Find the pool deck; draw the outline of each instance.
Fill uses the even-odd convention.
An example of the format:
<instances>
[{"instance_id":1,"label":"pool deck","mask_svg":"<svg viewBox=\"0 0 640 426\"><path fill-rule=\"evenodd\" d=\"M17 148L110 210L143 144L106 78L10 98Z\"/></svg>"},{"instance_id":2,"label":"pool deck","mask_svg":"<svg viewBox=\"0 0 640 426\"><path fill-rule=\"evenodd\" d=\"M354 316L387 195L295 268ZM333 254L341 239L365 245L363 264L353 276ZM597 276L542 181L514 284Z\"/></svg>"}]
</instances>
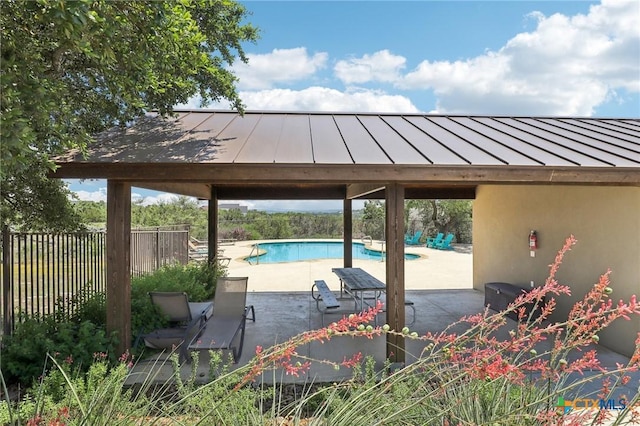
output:
<instances>
[{"instance_id":1,"label":"pool deck","mask_svg":"<svg viewBox=\"0 0 640 426\"><path fill-rule=\"evenodd\" d=\"M332 268L343 267L343 259L328 259L272 264L250 264L243 259L250 255L255 243L271 242L269 241L244 241L222 246L223 256L231 258L228 267L228 274L232 276L248 276L249 292L276 291L309 291L314 280L325 280L332 289L339 290L339 281L336 275L332 273ZM407 246L405 252L420 255L420 259L405 261L405 290L440 289L472 289L472 245L455 245L453 251L445 251L428 248L423 246ZM386 261L377 261L353 259L353 266L362 268L385 283L386 280ZM381 241L373 241L373 250L382 247ZM311 241L342 241L340 240L307 240ZM276 240L273 242L283 242L288 240Z\"/></svg>"},{"instance_id":2,"label":"pool deck","mask_svg":"<svg viewBox=\"0 0 640 426\"><path fill-rule=\"evenodd\" d=\"M252 358L258 345L267 348L306 331L321 328L321 316L309 292L313 283L317 279L324 279L334 291L339 289L339 280L330 268L343 267L341 259L332 259L274 264L250 265L242 259L250 254L254 241L245 241L223 246L225 256L230 258L228 276L249 276L247 302L255 306L256 322L247 322L244 350L237 367L246 365ZM451 251L441 251L424 247L406 247L407 252L422 255L421 259L405 261L405 284L408 298L414 302L417 314L415 324L410 328L420 334L441 331L462 317L483 311L484 293L472 288L472 246L458 245ZM340 361L358 352L373 356L379 366L383 366L386 350L386 340L381 337L372 339L358 338L339 338L323 344L316 342L298 348L298 353L305 359L323 360L328 359ZM277 381L303 383L315 381L332 381L349 378L351 373L345 368L338 370L321 363L313 363L309 371L297 377L286 375L281 371L270 372L260 379L266 382ZM166 382L174 375L171 366L144 362L134 368L128 383L142 382L151 375L154 381ZM594 346L603 366L614 369L617 363L627 364L628 358L600 346ZM386 262L354 260L353 266L362 268L384 282ZM407 363L412 362L421 352L423 345L418 341L406 340ZM574 397L590 398L600 387L600 380L586 384ZM205 382L208 375L208 355L204 352L197 367L197 377ZM634 396L640 384L640 372L636 372L630 382L619 391ZM508 324L500 333L506 338L509 329L517 324L509 319ZM191 366L184 365L181 372L184 377L188 376ZM325 317L325 322L338 320L339 315ZM379 314L378 324L385 323L384 314Z\"/></svg>"}]
</instances>

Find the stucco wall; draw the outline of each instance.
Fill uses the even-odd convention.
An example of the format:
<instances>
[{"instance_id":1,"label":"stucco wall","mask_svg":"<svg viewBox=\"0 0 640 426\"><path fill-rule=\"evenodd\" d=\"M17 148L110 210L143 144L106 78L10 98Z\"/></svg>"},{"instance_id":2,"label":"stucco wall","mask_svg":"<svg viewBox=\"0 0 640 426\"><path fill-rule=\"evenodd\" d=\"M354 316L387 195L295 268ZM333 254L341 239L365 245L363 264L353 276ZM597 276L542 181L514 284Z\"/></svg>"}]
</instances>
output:
<instances>
[{"instance_id":1,"label":"stucco wall","mask_svg":"<svg viewBox=\"0 0 640 426\"><path fill-rule=\"evenodd\" d=\"M640 297L640 187L531 186L486 185L478 187L474 204L473 251L473 287L482 291L485 282L503 281L528 286L531 280L537 286L543 284L548 274L549 266L569 235L574 235L578 242L566 256L557 276L561 284L569 285L572 289L572 297L563 296L559 298L555 319L565 318L574 302L582 297L608 268L612 269L611 280L614 302L621 298L628 300L633 293ZM631 321L619 320L600 335L600 343L628 356L633 352L635 338L640 328L640 319L634 317ZM530 257L528 246L528 236L531 229L537 230L539 247L534 258Z\"/></svg>"}]
</instances>

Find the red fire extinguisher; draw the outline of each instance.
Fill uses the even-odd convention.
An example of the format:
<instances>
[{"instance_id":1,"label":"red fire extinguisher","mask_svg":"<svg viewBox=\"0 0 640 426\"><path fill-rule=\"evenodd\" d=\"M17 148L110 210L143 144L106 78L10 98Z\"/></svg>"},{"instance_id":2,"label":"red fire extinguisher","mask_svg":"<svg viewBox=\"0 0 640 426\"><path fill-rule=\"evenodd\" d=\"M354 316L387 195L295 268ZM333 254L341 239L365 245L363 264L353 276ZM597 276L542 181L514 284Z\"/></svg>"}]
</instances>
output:
<instances>
[{"instance_id":1,"label":"red fire extinguisher","mask_svg":"<svg viewBox=\"0 0 640 426\"><path fill-rule=\"evenodd\" d=\"M537 235L536 231L535 230L531 230L530 232L529 239L529 249L531 250L535 250L538 248Z\"/></svg>"}]
</instances>

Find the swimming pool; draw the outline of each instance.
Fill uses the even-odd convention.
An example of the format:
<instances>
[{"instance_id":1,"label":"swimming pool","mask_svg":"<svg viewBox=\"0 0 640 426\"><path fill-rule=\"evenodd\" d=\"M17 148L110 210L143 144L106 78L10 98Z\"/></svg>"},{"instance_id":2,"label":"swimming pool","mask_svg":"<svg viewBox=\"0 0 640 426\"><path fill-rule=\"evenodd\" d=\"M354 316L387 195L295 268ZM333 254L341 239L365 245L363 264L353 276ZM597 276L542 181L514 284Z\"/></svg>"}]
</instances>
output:
<instances>
[{"instance_id":1,"label":"swimming pool","mask_svg":"<svg viewBox=\"0 0 640 426\"><path fill-rule=\"evenodd\" d=\"M292 241L290 242L281 242L263 243L259 244L260 253L259 257L254 255L245 258L245 260L252 264L261 263L279 263L323 259L342 259L344 255L344 243L339 241L332 242L324 241ZM353 259L374 260L382 260L381 251L368 249L363 243L353 243L352 246ZM414 260L421 256L414 254L405 254L405 260Z\"/></svg>"}]
</instances>

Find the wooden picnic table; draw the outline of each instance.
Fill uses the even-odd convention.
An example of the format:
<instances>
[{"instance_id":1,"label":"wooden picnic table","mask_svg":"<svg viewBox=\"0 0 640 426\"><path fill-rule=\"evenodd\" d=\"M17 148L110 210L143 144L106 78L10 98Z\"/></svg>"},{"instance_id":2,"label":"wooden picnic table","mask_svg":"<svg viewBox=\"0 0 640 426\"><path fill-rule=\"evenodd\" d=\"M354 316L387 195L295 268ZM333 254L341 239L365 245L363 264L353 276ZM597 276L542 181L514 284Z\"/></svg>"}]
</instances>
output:
<instances>
[{"instance_id":1,"label":"wooden picnic table","mask_svg":"<svg viewBox=\"0 0 640 426\"><path fill-rule=\"evenodd\" d=\"M333 268L332 271L341 279L341 294L347 294L355 301L355 310L361 311L368 307L376 306L379 301L383 303L382 295L386 293L386 284L360 268ZM407 324L414 324L416 317L416 310L414 304L411 300L405 299L404 305L413 311L411 321ZM368 300L373 301L373 303L366 301ZM386 311L385 306L382 311Z\"/></svg>"},{"instance_id":2,"label":"wooden picnic table","mask_svg":"<svg viewBox=\"0 0 640 426\"><path fill-rule=\"evenodd\" d=\"M360 268L332 268L332 270L339 278L341 282L341 294L349 294L354 300L356 309L363 310L366 305L371 306L375 306L380 299L382 295L386 290L386 285L384 283ZM373 305L365 302L366 298L374 301Z\"/></svg>"}]
</instances>

